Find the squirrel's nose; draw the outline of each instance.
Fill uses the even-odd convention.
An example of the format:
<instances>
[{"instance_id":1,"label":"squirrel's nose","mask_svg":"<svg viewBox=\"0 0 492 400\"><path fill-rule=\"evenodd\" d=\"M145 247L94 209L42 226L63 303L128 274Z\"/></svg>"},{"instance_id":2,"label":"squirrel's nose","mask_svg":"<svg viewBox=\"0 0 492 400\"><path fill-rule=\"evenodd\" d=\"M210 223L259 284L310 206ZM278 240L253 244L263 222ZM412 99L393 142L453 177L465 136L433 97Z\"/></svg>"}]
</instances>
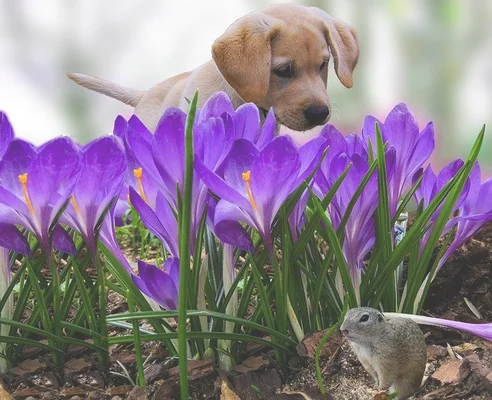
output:
<instances>
[{"instance_id":1,"label":"squirrel's nose","mask_svg":"<svg viewBox=\"0 0 492 400\"><path fill-rule=\"evenodd\" d=\"M341 333L345 336L349 335L348 334L348 330L341 330Z\"/></svg>"}]
</instances>

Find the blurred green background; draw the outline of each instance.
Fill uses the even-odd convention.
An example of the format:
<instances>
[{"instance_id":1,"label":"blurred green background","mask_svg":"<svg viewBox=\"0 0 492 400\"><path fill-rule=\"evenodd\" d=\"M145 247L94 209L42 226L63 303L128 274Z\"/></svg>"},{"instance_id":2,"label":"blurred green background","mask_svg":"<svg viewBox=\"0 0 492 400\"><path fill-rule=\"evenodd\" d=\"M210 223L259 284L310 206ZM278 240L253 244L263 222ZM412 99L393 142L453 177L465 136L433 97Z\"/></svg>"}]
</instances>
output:
<instances>
[{"instance_id":1,"label":"blurred green background","mask_svg":"<svg viewBox=\"0 0 492 400\"><path fill-rule=\"evenodd\" d=\"M99 135L110 133L116 114L131 115L132 109L116 101L78 87L65 77L66 72L81 72L109 79L124 85L145 89L170 76L196 67L210 58L210 46L236 18L274 1L258 0L151 0L141 1L119 0L48 0L35 2L28 0L0 0L0 108L8 113L18 135L39 144L54 136L67 133L83 143ZM395 104L404 100L417 117L422 127L431 119L435 122L438 150L433 163L437 168L457 157L465 157L482 125L487 124L492 129L492 0L311 0L296 3L317 6L354 26L358 32L361 46L361 56L356 70L354 88L348 91L338 82L331 66L328 87L335 110L331 122L345 133L359 132L365 115L370 113L382 119ZM486 176L492 176L492 130L486 136L486 142L480 158Z\"/></svg>"}]
</instances>

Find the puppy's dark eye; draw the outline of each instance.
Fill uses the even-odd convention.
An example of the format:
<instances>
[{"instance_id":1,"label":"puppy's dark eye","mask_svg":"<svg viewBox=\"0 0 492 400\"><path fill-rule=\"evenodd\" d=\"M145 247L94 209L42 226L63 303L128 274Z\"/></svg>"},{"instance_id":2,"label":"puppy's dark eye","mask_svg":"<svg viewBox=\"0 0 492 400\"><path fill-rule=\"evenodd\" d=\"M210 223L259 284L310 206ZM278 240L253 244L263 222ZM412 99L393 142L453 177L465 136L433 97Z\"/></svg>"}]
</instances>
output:
<instances>
[{"instance_id":1,"label":"puppy's dark eye","mask_svg":"<svg viewBox=\"0 0 492 400\"><path fill-rule=\"evenodd\" d=\"M365 322L369 320L369 315L367 314L363 314L365 315L362 315L359 322Z\"/></svg>"},{"instance_id":2,"label":"puppy's dark eye","mask_svg":"<svg viewBox=\"0 0 492 400\"><path fill-rule=\"evenodd\" d=\"M325 60L325 62L324 60L320 66L319 70L322 71L327 67L328 61Z\"/></svg>"},{"instance_id":3,"label":"puppy's dark eye","mask_svg":"<svg viewBox=\"0 0 492 400\"><path fill-rule=\"evenodd\" d=\"M291 64L286 65L280 66L273 70L273 73L278 76L280 77L287 78L291 78L293 75L293 69Z\"/></svg>"}]
</instances>

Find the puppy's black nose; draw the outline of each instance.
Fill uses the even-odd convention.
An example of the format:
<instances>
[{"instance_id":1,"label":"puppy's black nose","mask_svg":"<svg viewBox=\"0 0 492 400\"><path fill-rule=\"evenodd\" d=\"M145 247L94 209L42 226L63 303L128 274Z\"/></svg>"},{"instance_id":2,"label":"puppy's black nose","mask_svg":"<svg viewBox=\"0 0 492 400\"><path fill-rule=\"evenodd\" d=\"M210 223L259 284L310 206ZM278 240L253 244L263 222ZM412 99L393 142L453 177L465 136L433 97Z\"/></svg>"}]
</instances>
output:
<instances>
[{"instance_id":1,"label":"puppy's black nose","mask_svg":"<svg viewBox=\"0 0 492 400\"><path fill-rule=\"evenodd\" d=\"M306 118L308 122L318 125L323 123L325 121L329 114L329 109L327 105L317 105L313 106L309 106L304 110L305 118Z\"/></svg>"}]
</instances>

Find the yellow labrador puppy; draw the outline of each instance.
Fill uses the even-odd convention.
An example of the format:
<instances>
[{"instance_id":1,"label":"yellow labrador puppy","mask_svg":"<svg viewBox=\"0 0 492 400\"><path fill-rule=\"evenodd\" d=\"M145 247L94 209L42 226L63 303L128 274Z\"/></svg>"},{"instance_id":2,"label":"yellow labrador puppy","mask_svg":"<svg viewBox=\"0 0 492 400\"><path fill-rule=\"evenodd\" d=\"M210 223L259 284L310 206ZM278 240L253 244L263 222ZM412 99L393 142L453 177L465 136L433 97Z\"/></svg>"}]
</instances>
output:
<instances>
[{"instance_id":1,"label":"yellow labrador puppy","mask_svg":"<svg viewBox=\"0 0 492 400\"><path fill-rule=\"evenodd\" d=\"M69 74L70 78L84 87L117 99L135 108L135 113L152 132L164 110L174 105L186 110L188 105L186 98L192 98L195 91L199 89L199 108L214 92L223 91L227 93L236 107L246 102L252 102L265 111L273 107L278 123L296 131L304 131L327 122L330 117L330 104L327 92L327 72L329 59L333 58L336 74L344 86L351 88L353 83L353 72L358 60L359 48L356 31L349 25L317 8L291 4L275 4L258 11L250 13L234 22L212 46L213 59L190 72L186 72L168 79L145 91L124 87L108 81L81 74Z\"/></svg>"}]
</instances>

